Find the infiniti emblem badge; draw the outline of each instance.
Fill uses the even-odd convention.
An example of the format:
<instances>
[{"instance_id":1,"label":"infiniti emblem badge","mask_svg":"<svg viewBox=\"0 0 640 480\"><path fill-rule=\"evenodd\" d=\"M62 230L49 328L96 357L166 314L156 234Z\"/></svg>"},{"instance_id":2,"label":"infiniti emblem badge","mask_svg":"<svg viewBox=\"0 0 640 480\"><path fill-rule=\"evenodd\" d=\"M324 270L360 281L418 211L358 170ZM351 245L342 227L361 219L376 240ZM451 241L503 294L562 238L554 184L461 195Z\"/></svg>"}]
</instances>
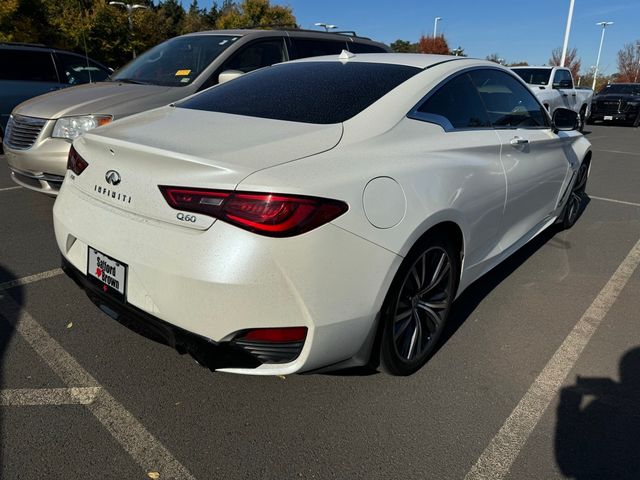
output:
<instances>
[{"instance_id":1,"label":"infiniti emblem badge","mask_svg":"<svg viewBox=\"0 0 640 480\"><path fill-rule=\"evenodd\" d=\"M114 170L110 170L106 172L105 176L105 180L110 184L114 186L118 185L121 181L121 177L119 173Z\"/></svg>"}]
</instances>

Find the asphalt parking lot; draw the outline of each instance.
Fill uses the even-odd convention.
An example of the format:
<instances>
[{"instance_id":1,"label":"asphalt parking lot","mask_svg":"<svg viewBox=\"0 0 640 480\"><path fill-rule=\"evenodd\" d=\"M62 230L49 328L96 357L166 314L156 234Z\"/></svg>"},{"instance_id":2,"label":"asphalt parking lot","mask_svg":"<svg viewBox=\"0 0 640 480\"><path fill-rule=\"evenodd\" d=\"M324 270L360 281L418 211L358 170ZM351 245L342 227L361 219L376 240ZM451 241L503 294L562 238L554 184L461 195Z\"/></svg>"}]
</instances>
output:
<instances>
[{"instance_id":1,"label":"asphalt parking lot","mask_svg":"<svg viewBox=\"0 0 640 480\"><path fill-rule=\"evenodd\" d=\"M479 479L640 478L640 328L640 268L640 132L628 127L588 126L594 152L588 191L591 201L571 231L545 233L505 263L470 287L456 302L443 345L427 365L410 378L396 378L363 370L282 377L251 377L209 372L190 358L136 334L101 313L60 270L51 217L52 199L12 185L4 158L0 156L0 479L143 479L158 471L159 478L236 479Z\"/></svg>"}]
</instances>

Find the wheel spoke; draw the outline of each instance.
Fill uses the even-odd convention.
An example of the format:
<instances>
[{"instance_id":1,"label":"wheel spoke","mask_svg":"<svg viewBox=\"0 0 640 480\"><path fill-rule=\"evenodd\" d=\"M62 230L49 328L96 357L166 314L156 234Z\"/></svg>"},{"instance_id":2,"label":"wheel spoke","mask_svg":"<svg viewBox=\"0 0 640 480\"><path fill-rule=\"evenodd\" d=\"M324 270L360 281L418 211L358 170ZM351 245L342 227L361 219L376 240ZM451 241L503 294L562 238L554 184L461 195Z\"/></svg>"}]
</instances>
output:
<instances>
[{"instance_id":1,"label":"wheel spoke","mask_svg":"<svg viewBox=\"0 0 640 480\"><path fill-rule=\"evenodd\" d=\"M425 302L420 301L422 302L418 302L418 308L419 308L426 313L426 321L427 327L432 335L437 332L441 319L439 315Z\"/></svg>"},{"instance_id":2,"label":"wheel spoke","mask_svg":"<svg viewBox=\"0 0 640 480\"><path fill-rule=\"evenodd\" d=\"M444 278L446 277L450 270L450 265L448 261L445 253L443 253L441 257L435 270L431 280L428 286L420 291L418 295L422 296L432 290L441 283Z\"/></svg>"},{"instance_id":3,"label":"wheel spoke","mask_svg":"<svg viewBox=\"0 0 640 480\"><path fill-rule=\"evenodd\" d=\"M414 266L411 271L412 276L416 286L416 291L421 289L419 288L423 287L421 282L420 277L417 271L417 265L414 265Z\"/></svg>"},{"instance_id":4,"label":"wheel spoke","mask_svg":"<svg viewBox=\"0 0 640 480\"><path fill-rule=\"evenodd\" d=\"M407 359L411 359L413 355L412 355L416 344L417 338L419 334L419 321L416 317L415 327L412 334L410 342L408 351L406 357Z\"/></svg>"}]
</instances>

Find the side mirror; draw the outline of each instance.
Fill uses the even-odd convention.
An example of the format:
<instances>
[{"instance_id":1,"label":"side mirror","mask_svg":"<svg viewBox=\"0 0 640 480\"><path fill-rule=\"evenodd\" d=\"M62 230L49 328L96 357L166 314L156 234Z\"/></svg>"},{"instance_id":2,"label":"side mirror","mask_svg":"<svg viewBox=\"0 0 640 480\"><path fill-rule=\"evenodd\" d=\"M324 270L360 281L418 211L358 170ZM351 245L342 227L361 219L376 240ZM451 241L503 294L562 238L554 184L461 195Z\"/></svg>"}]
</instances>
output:
<instances>
[{"instance_id":1,"label":"side mirror","mask_svg":"<svg viewBox=\"0 0 640 480\"><path fill-rule=\"evenodd\" d=\"M578 113L572 110L563 108L558 108L553 112L552 123L553 127L555 131L570 131L578 129L579 119Z\"/></svg>"},{"instance_id":2,"label":"side mirror","mask_svg":"<svg viewBox=\"0 0 640 480\"><path fill-rule=\"evenodd\" d=\"M244 75L244 72L237 70L224 70L226 71L221 72L218 78L218 83L221 84L232 80Z\"/></svg>"}]
</instances>

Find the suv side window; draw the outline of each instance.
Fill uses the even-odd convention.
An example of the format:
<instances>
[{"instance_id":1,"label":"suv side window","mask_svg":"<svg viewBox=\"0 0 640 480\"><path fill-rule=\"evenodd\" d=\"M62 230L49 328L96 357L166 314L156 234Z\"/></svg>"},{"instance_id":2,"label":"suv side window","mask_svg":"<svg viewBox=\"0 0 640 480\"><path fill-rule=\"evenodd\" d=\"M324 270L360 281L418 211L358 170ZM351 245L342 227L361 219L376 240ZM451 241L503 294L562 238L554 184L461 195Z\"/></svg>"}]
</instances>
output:
<instances>
[{"instance_id":1,"label":"suv side window","mask_svg":"<svg viewBox=\"0 0 640 480\"><path fill-rule=\"evenodd\" d=\"M291 39L295 52L295 59L327 55L341 54L342 50L347 50L347 41L324 40L314 39L308 39L292 37Z\"/></svg>"},{"instance_id":2,"label":"suv side window","mask_svg":"<svg viewBox=\"0 0 640 480\"><path fill-rule=\"evenodd\" d=\"M347 42L348 47L350 52L355 53L387 53L387 51L381 47L374 45L365 44L354 42Z\"/></svg>"},{"instance_id":3,"label":"suv side window","mask_svg":"<svg viewBox=\"0 0 640 480\"><path fill-rule=\"evenodd\" d=\"M0 49L0 80L29 81L54 83L58 83L58 79L52 57L51 53L47 51L21 50L14 49Z\"/></svg>"},{"instance_id":4,"label":"suv side window","mask_svg":"<svg viewBox=\"0 0 640 480\"><path fill-rule=\"evenodd\" d=\"M492 125L497 128L538 127L546 128L550 127L548 118L544 109L534 96L532 92L509 74L498 70L488 69L473 70L469 74L488 112Z\"/></svg>"},{"instance_id":5,"label":"suv side window","mask_svg":"<svg viewBox=\"0 0 640 480\"><path fill-rule=\"evenodd\" d=\"M260 68L282 62L287 60L285 50L283 38L278 38L255 42L243 48L232 56L224 65L221 71L228 70L238 70L247 73Z\"/></svg>"},{"instance_id":6,"label":"suv side window","mask_svg":"<svg viewBox=\"0 0 640 480\"><path fill-rule=\"evenodd\" d=\"M411 117L439 124L446 130L457 129L484 128L491 127L491 123L481 99L474 85L467 74L462 74L454 78L441 87L417 108Z\"/></svg>"},{"instance_id":7,"label":"suv side window","mask_svg":"<svg viewBox=\"0 0 640 480\"><path fill-rule=\"evenodd\" d=\"M87 66L87 60L83 57L62 53L56 53L58 71L61 79L61 83L65 83L71 85L76 85L85 83L103 81L109 76L110 72L104 69L100 66L89 60Z\"/></svg>"}]
</instances>

